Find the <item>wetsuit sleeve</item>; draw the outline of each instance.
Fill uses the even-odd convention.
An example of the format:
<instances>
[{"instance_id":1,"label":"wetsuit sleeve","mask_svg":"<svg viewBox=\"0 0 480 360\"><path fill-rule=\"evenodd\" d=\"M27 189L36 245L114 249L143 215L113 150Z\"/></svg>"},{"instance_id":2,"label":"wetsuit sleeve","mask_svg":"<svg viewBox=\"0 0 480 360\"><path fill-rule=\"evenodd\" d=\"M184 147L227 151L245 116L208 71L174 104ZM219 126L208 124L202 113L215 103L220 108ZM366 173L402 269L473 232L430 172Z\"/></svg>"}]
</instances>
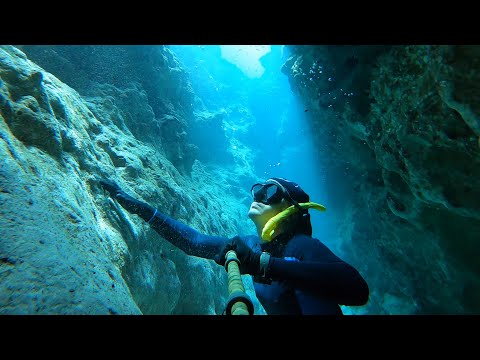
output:
<instances>
[{"instance_id":1,"label":"wetsuit sleeve","mask_svg":"<svg viewBox=\"0 0 480 360\"><path fill-rule=\"evenodd\" d=\"M125 209L131 213L136 214L149 223L156 232L175 246L179 248L189 255L210 259L214 259L228 240L226 237L212 236L202 234L193 228L171 218L145 203L137 200L121 191L115 198Z\"/></svg>"},{"instance_id":2,"label":"wetsuit sleeve","mask_svg":"<svg viewBox=\"0 0 480 360\"><path fill-rule=\"evenodd\" d=\"M366 282L356 269L341 260L334 262L308 261L291 261L279 258L272 257L269 263L268 276L275 280L284 281L293 287L300 289L306 290L331 299L342 305L364 305L368 301L369 295L369 289Z\"/></svg>"}]
</instances>

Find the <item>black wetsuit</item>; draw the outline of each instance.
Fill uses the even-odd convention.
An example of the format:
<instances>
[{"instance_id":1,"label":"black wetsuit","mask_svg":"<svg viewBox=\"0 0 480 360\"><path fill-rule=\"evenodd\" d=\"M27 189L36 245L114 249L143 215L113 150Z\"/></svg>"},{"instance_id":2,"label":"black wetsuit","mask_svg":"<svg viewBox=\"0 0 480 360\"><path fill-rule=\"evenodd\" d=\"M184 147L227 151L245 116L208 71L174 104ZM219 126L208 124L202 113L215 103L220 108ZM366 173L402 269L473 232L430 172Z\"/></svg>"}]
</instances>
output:
<instances>
[{"instance_id":1,"label":"black wetsuit","mask_svg":"<svg viewBox=\"0 0 480 360\"><path fill-rule=\"evenodd\" d=\"M265 251L269 252L271 256L267 274L272 280L271 284L266 284L254 281L254 285L257 297L268 314L294 314L343 315L339 305L363 305L368 301L369 293L368 285L356 269L333 254L324 244L308 235L298 233L296 234L282 234L269 243L263 243L258 236L245 236L241 238L256 252ZM189 255L210 259L214 259L229 239L224 237L205 235L186 225L169 217L148 205L122 193L117 199L121 205L130 212L138 215L150 223L151 227L164 238Z\"/></svg>"}]
</instances>

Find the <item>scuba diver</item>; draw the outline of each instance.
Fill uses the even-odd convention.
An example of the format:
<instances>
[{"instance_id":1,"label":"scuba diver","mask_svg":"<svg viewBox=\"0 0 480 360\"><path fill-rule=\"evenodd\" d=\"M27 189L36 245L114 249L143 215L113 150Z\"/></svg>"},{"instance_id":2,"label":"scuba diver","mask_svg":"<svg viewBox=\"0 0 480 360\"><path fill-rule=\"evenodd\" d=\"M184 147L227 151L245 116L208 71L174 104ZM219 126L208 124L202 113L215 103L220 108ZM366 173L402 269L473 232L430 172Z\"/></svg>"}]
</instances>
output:
<instances>
[{"instance_id":1,"label":"scuba diver","mask_svg":"<svg viewBox=\"0 0 480 360\"><path fill-rule=\"evenodd\" d=\"M255 294L268 315L282 314L301 315L344 315L339 305L354 306L365 305L369 298L369 288L365 280L355 268L338 257L319 240L312 237L312 228L308 209L327 210L321 205L310 201L309 195L305 193L297 183L281 178L274 177L261 184L254 184L251 189L253 200L248 215L257 228L258 235L227 237L206 235L164 214L155 208L128 195L114 182L102 179L99 184L128 211L139 216L149 224L158 234L189 255L214 260L217 264L225 266L225 256L229 250L234 250L238 258L241 273L253 275Z\"/></svg>"}]
</instances>

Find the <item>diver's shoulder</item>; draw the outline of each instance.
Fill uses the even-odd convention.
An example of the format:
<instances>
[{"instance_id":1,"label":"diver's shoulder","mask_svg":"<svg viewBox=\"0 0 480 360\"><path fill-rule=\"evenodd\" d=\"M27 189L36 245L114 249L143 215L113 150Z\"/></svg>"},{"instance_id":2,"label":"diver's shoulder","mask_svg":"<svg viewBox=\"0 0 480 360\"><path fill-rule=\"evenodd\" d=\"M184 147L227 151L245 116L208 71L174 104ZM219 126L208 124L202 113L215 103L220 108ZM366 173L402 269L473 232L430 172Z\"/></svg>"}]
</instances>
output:
<instances>
[{"instance_id":1,"label":"diver's shoulder","mask_svg":"<svg viewBox=\"0 0 480 360\"><path fill-rule=\"evenodd\" d=\"M290 242L305 243L315 243L319 241L319 240L309 235L301 233L297 233L291 238Z\"/></svg>"},{"instance_id":2,"label":"diver's shoulder","mask_svg":"<svg viewBox=\"0 0 480 360\"><path fill-rule=\"evenodd\" d=\"M328 252L328 248L318 239L309 235L299 233L294 235L289 243L289 247L292 251L297 252L301 252L307 257L312 259L322 255Z\"/></svg>"}]
</instances>

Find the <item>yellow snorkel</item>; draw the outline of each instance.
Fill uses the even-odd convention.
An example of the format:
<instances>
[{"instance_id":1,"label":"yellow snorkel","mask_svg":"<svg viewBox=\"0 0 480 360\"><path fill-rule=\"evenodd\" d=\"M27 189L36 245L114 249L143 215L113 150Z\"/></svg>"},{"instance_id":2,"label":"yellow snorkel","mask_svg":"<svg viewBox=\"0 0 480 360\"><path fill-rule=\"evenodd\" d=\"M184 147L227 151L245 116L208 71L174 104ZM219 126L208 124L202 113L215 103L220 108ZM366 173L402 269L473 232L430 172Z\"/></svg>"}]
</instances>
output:
<instances>
[{"instance_id":1,"label":"yellow snorkel","mask_svg":"<svg viewBox=\"0 0 480 360\"><path fill-rule=\"evenodd\" d=\"M262 231L261 238L265 241L271 241L275 232L275 230L280 223L288 217L302 209L306 210L312 208L321 211L326 211L326 208L322 205L317 203L311 202L304 203L298 203L298 206L293 205L291 206L269 219L265 225Z\"/></svg>"}]
</instances>

